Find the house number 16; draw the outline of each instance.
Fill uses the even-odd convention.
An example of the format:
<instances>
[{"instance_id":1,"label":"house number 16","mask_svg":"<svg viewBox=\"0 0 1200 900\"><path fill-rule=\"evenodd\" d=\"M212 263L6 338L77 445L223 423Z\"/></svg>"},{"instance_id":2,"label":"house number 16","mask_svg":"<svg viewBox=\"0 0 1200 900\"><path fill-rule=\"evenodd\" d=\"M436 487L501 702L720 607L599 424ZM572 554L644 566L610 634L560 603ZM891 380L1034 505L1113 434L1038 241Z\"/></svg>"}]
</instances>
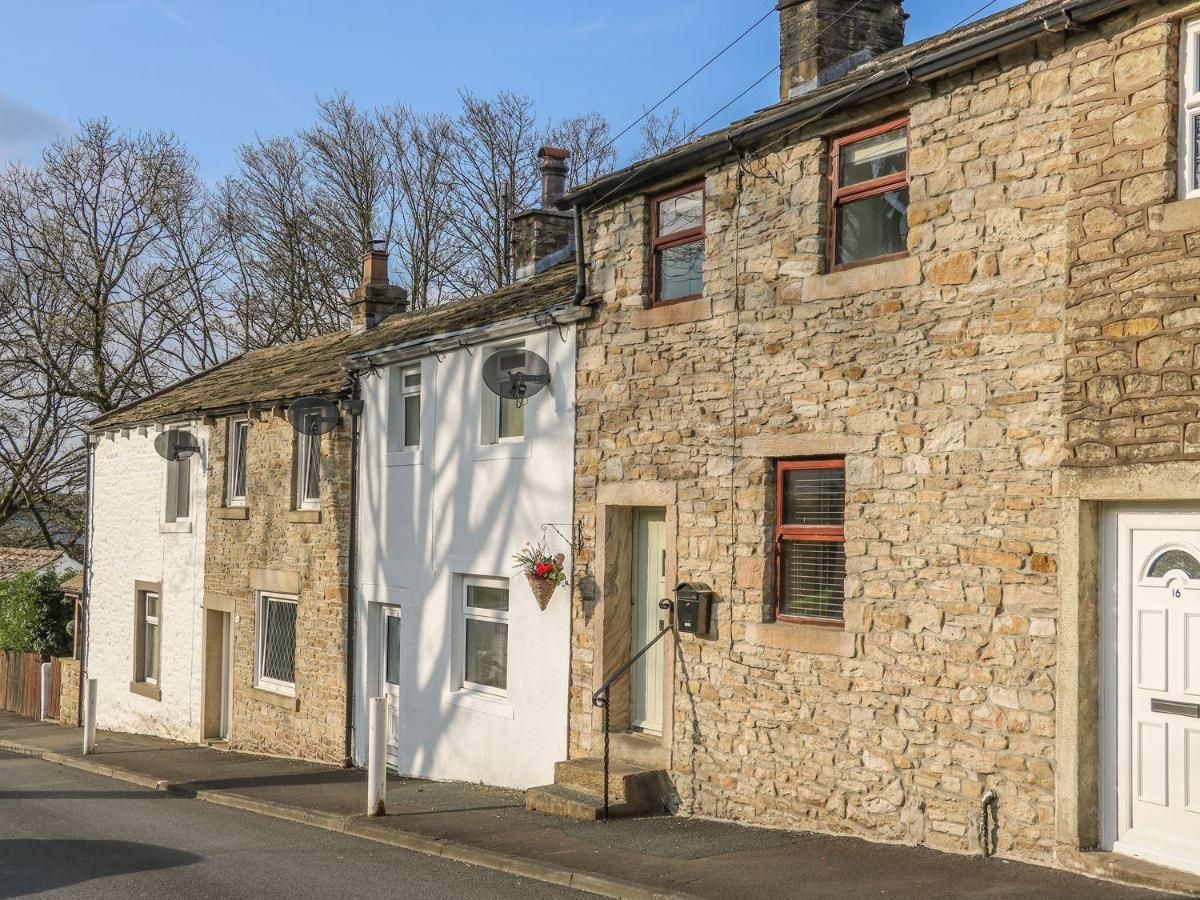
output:
<instances>
[{"instance_id":1,"label":"house number 16","mask_svg":"<svg viewBox=\"0 0 1200 900\"><path fill-rule=\"evenodd\" d=\"M1171 596L1174 598L1181 598L1181 590L1178 588L1171 588Z\"/></svg>"}]
</instances>

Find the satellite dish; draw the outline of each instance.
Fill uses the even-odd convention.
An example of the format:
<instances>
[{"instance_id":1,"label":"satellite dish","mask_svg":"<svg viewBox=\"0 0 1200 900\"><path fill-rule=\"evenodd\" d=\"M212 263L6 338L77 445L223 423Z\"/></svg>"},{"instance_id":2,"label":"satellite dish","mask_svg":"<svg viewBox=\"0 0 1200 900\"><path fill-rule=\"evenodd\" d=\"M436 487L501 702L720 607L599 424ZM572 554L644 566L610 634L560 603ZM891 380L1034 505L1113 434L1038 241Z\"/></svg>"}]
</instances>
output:
<instances>
[{"instance_id":1,"label":"satellite dish","mask_svg":"<svg viewBox=\"0 0 1200 900\"><path fill-rule=\"evenodd\" d=\"M294 430L302 434L317 435L325 434L337 426L340 418L336 404L328 399L317 397L305 397L294 401L288 406L287 417Z\"/></svg>"},{"instance_id":2,"label":"satellite dish","mask_svg":"<svg viewBox=\"0 0 1200 900\"><path fill-rule=\"evenodd\" d=\"M521 348L499 349L484 361L483 376L486 385L494 393L502 398L524 400L542 390L549 382L549 364L535 352Z\"/></svg>"},{"instance_id":3,"label":"satellite dish","mask_svg":"<svg viewBox=\"0 0 1200 900\"><path fill-rule=\"evenodd\" d=\"M154 447L159 456L171 462L189 458L201 450L199 443L193 434L189 431L177 429L170 429L159 433L154 440Z\"/></svg>"}]
</instances>

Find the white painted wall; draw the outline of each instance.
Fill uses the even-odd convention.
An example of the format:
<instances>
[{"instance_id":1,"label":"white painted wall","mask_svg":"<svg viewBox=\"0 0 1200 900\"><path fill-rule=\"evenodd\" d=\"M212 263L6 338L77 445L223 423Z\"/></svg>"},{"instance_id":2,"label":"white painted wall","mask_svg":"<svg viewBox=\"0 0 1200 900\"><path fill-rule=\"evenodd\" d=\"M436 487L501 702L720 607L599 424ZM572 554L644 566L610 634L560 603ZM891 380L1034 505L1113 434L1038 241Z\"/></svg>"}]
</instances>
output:
<instances>
[{"instance_id":1,"label":"white painted wall","mask_svg":"<svg viewBox=\"0 0 1200 900\"><path fill-rule=\"evenodd\" d=\"M148 734L183 740L198 740L201 735L202 633L202 602L209 428L194 422L189 426L202 448L191 460L191 521L164 525L166 464L152 445L157 433L153 428L101 436L94 448L92 514L92 563L88 641L88 677L98 679L97 724L100 729ZM133 674L134 581L161 582L161 701L133 694L129 687Z\"/></svg>"},{"instance_id":2,"label":"white painted wall","mask_svg":"<svg viewBox=\"0 0 1200 900\"><path fill-rule=\"evenodd\" d=\"M379 603L396 604L402 608L402 654L398 725L400 773L521 788L553 781L553 763L566 758L570 624L568 587L559 587L545 612L539 609L522 574L513 569L512 555L542 536L542 525L555 524L566 539L547 529L551 552L565 552L569 572L573 477L575 335L573 327L526 333L524 345L549 360L552 383L527 403L525 441L517 445L480 445L485 386L480 375L490 344L422 359L422 447L407 458L386 453L388 369L364 377L359 509L359 586L356 599L356 756L361 763L366 753L365 697L379 694ZM464 575L510 578L507 697L497 702L461 689L460 578Z\"/></svg>"}]
</instances>

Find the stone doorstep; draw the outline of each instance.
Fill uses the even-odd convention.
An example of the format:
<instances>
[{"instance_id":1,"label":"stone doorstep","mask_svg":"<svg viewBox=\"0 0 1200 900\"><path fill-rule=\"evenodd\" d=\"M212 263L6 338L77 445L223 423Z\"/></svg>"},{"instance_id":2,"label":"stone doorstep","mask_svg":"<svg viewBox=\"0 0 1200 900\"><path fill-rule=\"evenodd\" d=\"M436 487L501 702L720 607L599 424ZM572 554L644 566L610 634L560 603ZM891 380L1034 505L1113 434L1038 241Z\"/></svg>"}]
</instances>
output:
<instances>
[{"instance_id":1,"label":"stone doorstep","mask_svg":"<svg viewBox=\"0 0 1200 900\"><path fill-rule=\"evenodd\" d=\"M0 740L0 750L46 761L148 788L244 811L365 839L428 855L441 857L602 896L643 900L688 899L688 894L658 891L637 883L518 857L514 857L470 845L430 837L422 834L377 826L367 816L344 816L245 797L229 791L201 788L154 779L138 773L6 740Z\"/></svg>"},{"instance_id":2,"label":"stone doorstep","mask_svg":"<svg viewBox=\"0 0 1200 900\"><path fill-rule=\"evenodd\" d=\"M586 821L603 818L604 768L600 757L561 761L555 764L555 780L553 784L531 788L526 793L526 808L533 812ZM611 761L609 769L609 817L616 818L666 814L670 782L665 770Z\"/></svg>"}]
</instances>

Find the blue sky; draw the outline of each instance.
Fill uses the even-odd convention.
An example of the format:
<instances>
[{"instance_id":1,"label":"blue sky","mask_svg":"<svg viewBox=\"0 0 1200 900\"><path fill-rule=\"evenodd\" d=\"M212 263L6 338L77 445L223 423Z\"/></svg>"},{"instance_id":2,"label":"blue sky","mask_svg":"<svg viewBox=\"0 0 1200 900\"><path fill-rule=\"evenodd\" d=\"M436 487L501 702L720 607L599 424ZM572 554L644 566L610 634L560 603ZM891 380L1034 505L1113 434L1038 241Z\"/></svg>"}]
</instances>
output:
<instances>
[{"instance_id":1,"label":"blue sky","mask_svg":"<svg viewBox=\"0 0 1200 900\"><path fill-rule=\"evenodd\" d=\"M328 2L309 0L73 0L0 0L4 51L0 56L0 159L36 160L39 147L84 117L108 116L120 128L175 130L198 159L202 176L212 181L234 170L236 145L254 137L291 132L312 122L314 97L342 89L361 104L371 106L403 99L418 110L453 110L459 86L487 95L502 87L531 95L544 119L597 110L618 130L774 5L774 0L610 0L602 2L511 0L391 0ZM701 121L759 78L777 61L777 18L773 15L674 99L690 123ZM945 30L985 1L907 0L909 42ZM710 130L777 99L774 75L704 129ZM618 145L623 162L637 149L638 138L632 133ZM997 0L986 15L1011 5L1010 0Z\"/></svg>"}]
</instances>

